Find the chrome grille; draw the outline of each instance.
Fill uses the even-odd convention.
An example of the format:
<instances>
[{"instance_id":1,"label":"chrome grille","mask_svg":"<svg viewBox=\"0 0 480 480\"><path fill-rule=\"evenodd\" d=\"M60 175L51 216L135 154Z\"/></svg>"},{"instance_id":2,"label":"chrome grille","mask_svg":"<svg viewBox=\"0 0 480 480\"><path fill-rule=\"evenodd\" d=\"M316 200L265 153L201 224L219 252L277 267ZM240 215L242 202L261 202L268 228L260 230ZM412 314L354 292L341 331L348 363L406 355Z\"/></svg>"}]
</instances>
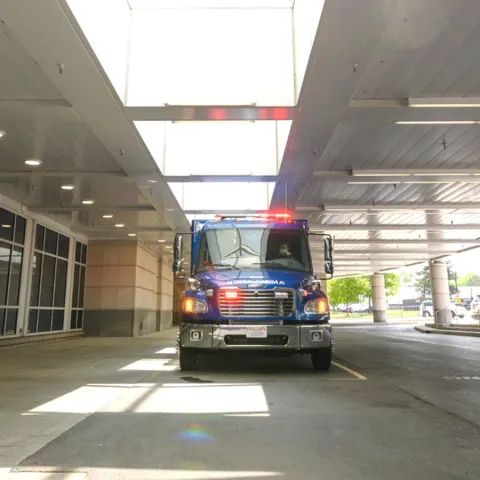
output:
<instances>
[{"instance_id":1,"label":"chrome grille","mask_svg":"<svg viewBox=\"0 0 480 480\"><path fill-rule=\"evenodd\" d=\"M238 290L238 296L234 299L225 297L225 290L220 289L218 296L220 315L228 317L284 317L289 316L294 312L295 304L294 290L279 289L269 290ZM275 296L275 292L279 292L283 294L283 298Z\"/></svg>"}]
</instances>

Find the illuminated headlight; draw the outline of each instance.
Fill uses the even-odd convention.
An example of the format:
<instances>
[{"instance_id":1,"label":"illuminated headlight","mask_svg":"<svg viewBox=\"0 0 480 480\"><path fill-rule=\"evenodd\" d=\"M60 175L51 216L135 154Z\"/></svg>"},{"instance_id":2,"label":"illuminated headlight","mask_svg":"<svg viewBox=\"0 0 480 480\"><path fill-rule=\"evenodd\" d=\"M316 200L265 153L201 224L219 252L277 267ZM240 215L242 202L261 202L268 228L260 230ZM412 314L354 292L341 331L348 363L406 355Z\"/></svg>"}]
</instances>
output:
<instances>
[{"instance_id":1,"label":"illuminated headlight","mask_svg":"<svg viewBox=\"0 0 480 480\"><path fill-rule=\"evenodd\" d=\"M324 298L320 298L315 300L310 301L305 304L305 313L314 314L324 314L328 313L329 310L328 305L328 301Z\"/></svg>"},{"instance_id":2,"label":"illuminated headlight","mask_svg":"<svg viewBox=\"0 0 480 480\"><path fill-rule=\"evenodd\" d=\"M208 312L208 306L205 301L189 297L184 297L182 304L182 310L184 313L197 314L203 314Z\"/></svg>"}]
</instances>

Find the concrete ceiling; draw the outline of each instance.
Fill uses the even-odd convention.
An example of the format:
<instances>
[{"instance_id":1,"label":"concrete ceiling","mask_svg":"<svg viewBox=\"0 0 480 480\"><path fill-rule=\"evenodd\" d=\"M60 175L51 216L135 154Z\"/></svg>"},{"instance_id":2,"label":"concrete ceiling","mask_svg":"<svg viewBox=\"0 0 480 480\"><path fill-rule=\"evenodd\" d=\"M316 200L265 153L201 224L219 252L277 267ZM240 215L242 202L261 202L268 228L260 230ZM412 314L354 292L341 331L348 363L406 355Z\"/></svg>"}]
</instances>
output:
<instances>
[{"instance_id":1,"label":"concrete ceiling","mask_svg":"<svg viewBox=\"0 0 480 480\"><path fill-rule=\"evenodd\" d=\"M272 202L278 208L286 204L308 219L314 230L330 231L336 238L337 272L343 274L380 271L429 259L477 245L480 234L480 186L476 177L480 167L480 124L399 124L395 122L448 121L480 121L480 108L413 108L408 106L407 98L450 97L480 97L480 3L471 0L381 1L326 0L313 49ZM368 169L373 175L358 177L354 172ZM472 173L468 176L444 175L450 172ZM409 177L388 175L392 174L416 172Z\"/></svg>"},{"instance_id":2,"label":"concrete ceiling","mask_svg":"<svg viewBox=\"0 0 480 480\"><path fill-rule=\"evenodd\" d=\"M297 107L282 109L293 122L279 175L274 193L271 208L287 208L308 219L313 230L330 232L335 236L337 273L345 274L374 272L422 262L479 245L480 225L480 163L480 108L470 107L447 108L409 107L406 98L443 98L480 97L480 2L473 0L361 0L326 0ZM163 177L133 123L140 120L209 119L206 107L124 107L64 0L5 0L0 6L0 129L8 134L0 140L0 192L19 200L32 209L48 214L92 238L125 238L132 232L153 245L160 240L172 241L174 231L188 229L188 222L166 182L183 180ZM233 119L255 119L257 107L228 107ZM24 165L27 158L42 158L42 165L33 169ZM321 248L313 246L315 265L321 270ZM396 122L451 122L439 124L398 124ZM136 0L136 8L148 7L151 2ZM280 8L291 7L289 0L275 2ZM82 205L83 199L96 199L93 206ZM74 191L63 191L61 185L74 184ZM103 219L104 214L114 214L114 219ZM125 224L123 229L115 228L116 223ZM229 2L234 9L239 2Z\"/></svg>"}]
</instances>

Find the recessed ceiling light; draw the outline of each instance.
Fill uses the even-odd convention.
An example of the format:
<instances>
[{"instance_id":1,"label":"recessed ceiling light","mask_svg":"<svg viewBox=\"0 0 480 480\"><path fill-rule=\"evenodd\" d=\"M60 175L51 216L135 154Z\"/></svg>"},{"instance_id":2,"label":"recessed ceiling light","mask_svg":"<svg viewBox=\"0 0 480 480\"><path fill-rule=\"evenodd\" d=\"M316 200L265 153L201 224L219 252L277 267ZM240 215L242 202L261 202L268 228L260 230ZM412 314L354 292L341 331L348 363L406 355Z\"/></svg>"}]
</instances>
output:
<instances>
[{"instance_id":1,"label":"recessed ceiling light","mask_svg":"<svg viewBox=\"0 0 480 480\"><path fill-rule=\"evenodd\" d=\"M158 242L160 243L164 243L167 241L163 239L159 239Z\"/></svg>"},{"instance_id":2,"label":"recessed ceiling light","mask_svg":"<svg viewBox=\"0 0 480 480\"><path fill-rule=\"evenodd\" d=\"M125 227L125 224L116 224L115 227L117 228L121 228Z\"/></svg>"},{"instance_id":3,"label":"recessed ceiling light","mask_svg":"<svg viewBox=\"0 0 480 480\"><path fill-rule=\"evenodd\" d=\"M6 134L4 131L0 131L0 138L4 137Z\"/></svg>"},{"instance_id":4,"label":"recessed ceiling light","mask_svg":"<svg viewBox=\"0 0 480 480\"><path fill-rule=\"evenodd\" d=\"M128 236L132 237L136 237L136 233L129 233Z\"/></svg>"},{"instance_id":5,"label":"recessed ceiling light","mask_svg":"<svg viewBox=\"0 0 480 480\"><path fill-rule=\"evenodd\" d=\"M87 199L82 201L82 204L87 205L92 205L96 202L95 201L91 199Z\"/></svg>"},{"instance_id":6,"label":"recessed ceiling light","mask_svg":"<svg viewBox=\"0 0 480 480\"><path fill-rule=\"evenodd\" d=\"M104 219L109 219L113 218L113 215L111 214L106 214L102 216Z\"/></svg>"},{"instance_id":7,"label":"recessed ceiling light","mask_svg":"<svg viewBox=\"0 0 480 480\"><path fill-rule=\"evenodd\" d=\"M29 159L25 161L25 164L29 166L38 166L42 164L41 160L33 159Z\"/></svg>"},{"instance_id":8,"label":"recessed ceiling light","mask_svg":"<svg viewBox=\"0 0 480 480\"><path fill-rule=\"evenodd\" d=\"M74 185L73 185L67 184L69 185L62 185L61 188L63 190L68 190L66 191L73 190L75 188Z\"/></svg>"},{"instance_id":9,"label":"recessed ceiling light","mask_svg":"<svg viewBox=\"0 0 480 480\"><path fill-rule=\"evenodd\" d=\"M149 183L153 183L153 184L158 182L156 181L158 180L155 180L151 179L146 181Z\"/></svg>"},{"instance_id":10,"label":"recessed ceiling light","mask_svg":"<svg viewBox=\"0 0 480 480\"><path fill-rule=\"evenodd\" d=\"M2 224L1 227L4 228L11 228L11 225L6 224Z\"/></svg>"}]
</instances>

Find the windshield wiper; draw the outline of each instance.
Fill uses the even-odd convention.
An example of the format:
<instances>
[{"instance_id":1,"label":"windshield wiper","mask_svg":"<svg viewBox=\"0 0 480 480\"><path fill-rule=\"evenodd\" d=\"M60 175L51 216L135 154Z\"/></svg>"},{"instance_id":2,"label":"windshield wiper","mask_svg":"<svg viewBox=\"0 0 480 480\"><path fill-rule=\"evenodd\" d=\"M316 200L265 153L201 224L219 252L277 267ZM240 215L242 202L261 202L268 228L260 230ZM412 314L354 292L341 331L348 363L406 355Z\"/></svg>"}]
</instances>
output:
<instances>
[{"instance_id":1,"label":"windshield wiper","mask_svg":"<svg viewBox=\"0 0 480 480\"><path fill-rule=\"evenodd\" d=\"M285 270L294 271L299 271L303 272L304 270L299 269L295 268L292 268L281 263L275 262L257 262L259 263L254 263L251 265L259 265L264 268L271 268L269 267L276 268L280 268Z\"/></svg>"},{"instance_id":2,"label":"windshield wiper","mask_svg":"<svg viewBox=\"0 0 480 480\"><path fill-rule=\"evenodd\" d=\"M239 270L239 267L234 266L234 265L222 263L214 263L213 266L216 267L226 267L232 269Z\"/></svg>"},{"instance_id":3,"label":"windshield wiper","mask_svg":"<svg viewBox=\"0 0 480 480\"><path fill-rule=\"evenodd\" d=\"M287 269L290 269L285 265L281 263L275 262L258 262L256 263L251 264L254 265L259 265L267 267L278 267L289 270Z\"/></svg>"}]
</instances>

